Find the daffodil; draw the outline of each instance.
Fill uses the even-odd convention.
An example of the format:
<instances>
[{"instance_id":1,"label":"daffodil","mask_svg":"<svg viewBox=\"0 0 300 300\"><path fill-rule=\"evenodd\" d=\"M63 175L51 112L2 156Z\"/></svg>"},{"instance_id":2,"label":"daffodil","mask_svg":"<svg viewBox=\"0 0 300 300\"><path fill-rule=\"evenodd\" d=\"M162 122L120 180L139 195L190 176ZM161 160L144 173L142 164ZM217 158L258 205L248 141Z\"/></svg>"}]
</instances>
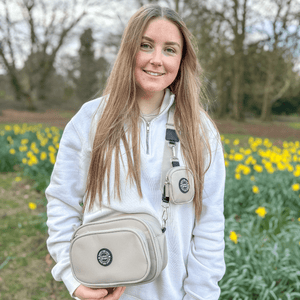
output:
<instances>
[{"instance_id":1,"label":"daffodil","mask_svg":"<svg viewBox=\"0 0 300 300\"><path fill-rule=\"evenodd\" d=\"M235 139L233 143L234 146L235 144L235 146L239 144L240 143L239 139Z\"/></svg>"},{"instance_id":2,"label":"daffodil","mask_svg":"<svg viewBox=\"0 0 300 300\"><path fill-rule=\"evenodd\" d=\"M56 161L56 158L54 153L52 152L50 152L49 155L50 160L51 164L53 164L54 165Z\"/></svg>"},{"instance_id":3,"label":"daffodil","mask_svg":"<svg viewBox=\"0 0 300 300\"><path fill-rule=\"evenodd\" d=\"M237 161L242 161L244 159L244 155L239 153L236 153L234 156L234 160Z\"/></svg>"},{"instance_id":4,"label":"daffodil","mask_svg":"<svg viewBox=\"0 0 300 300\"><path fill-rule=\"evenodd\" d=\"M49 151L53 153L56 153L56 149L52 146L54 145L50 145L48 148Z\"/></svg>"},{"instance_id":5,"label":"daffodil","mask_svg":"<svg viewBox=\"0 0 300 300\"><path fill-rule=\"evenodd\" d=\"M42 161L46 159L47 157L47 153L46 152L42 152L40 156L40 158Z\"/></svg>"},{"instance_id":6,"label":"daffodil","mask_svg":"<svg viewBox=\"0 0 300 300\"><path fill-rule=\"evenodd\" d=\"M296 183L292 185L293 192L294 191L296 191L300 190L300 184L298 183Z\"/></svg>"},{"instance_id":7,"label":"daffodil","mask_svg":"<svg viewBox=\"0 0 300 300\"><path fill-rule=\"evenodd\" d=\"M265 207L258 207L255 211L260 217L264 218L267 213Z\"/></svg>"},{"instance_id":8,"label":"daffodil","mask_svg":"<svg viewBox=\"0 0 300 300\"><path fill-rule=\"evenodd\" d=\"M253 166L253 168L256 172L261 173L263 172L263 167L260 165L257 164Z\"/></svg>"},{"instance_id":9,"label":"daffodil","mask_svg":"<svg viewBox=\"0 0 300 300\"><path fill-rule=\"evenodd\" d=\"M243 174L246 175L250 174L251 172L251 171L250 167L246 166L243 170Z\"/></svg>"},{"instance_id":10,"label":"daffodil","mask_svg":"<svg viewBox=\"0 0 300 300\"><path fill-rule=\"evenodd\" d=\"M28 204L28 205L31 210L35 210L37 206L35 203L31 202Z\"/></svg>"},{"instance_id":11,"label":"daffodil","mask_svg":"<svg viewBox=\"0 0 300 300\"><path fill-rule=\"evenodd\" d=\"M20 146L19 149L20 152L24 152L28 150L28 149L26 145L22 145L24 146Z\"/></svg>"},{"instance_id":12,"label":"daffodil","mask_svg":"<svg viewBox=\"0 0 300 300\"><path fill-rule=\"evenodd\" d=\"M259 189L255 184L252 188L253 193L258 194L259 193Z\"/></svg>"},{"instance_id":13,"label":"daffodil","mask_svg":"<svg viewBox=\"0 0 300 300\"><path fill-rule=\"evenodd\" d=\"M230 240L234 242L236 245L238 241L238 237L235 231L230 231L230 235L229 236Z\"/></svg>"},{"instance_id":14,"label":"daffodil","mask_svg":"<svg viewBox=\"0 0 300 300\"><path fill-rule=\"evenodd\" d=\"M22 139L21 142L22 145L26 145L29 141L28 139Z\"/></svg>"},{"instance_id":15,"label":"daffodil","mask_svg":"<svg viewBox=\"0 0 300 300\"><path fill-rule=\"evenodd\" d=\"M10 154L14 155L16 153L15 149L11 148L9 151Z\"/></svg>"}]
</instances>

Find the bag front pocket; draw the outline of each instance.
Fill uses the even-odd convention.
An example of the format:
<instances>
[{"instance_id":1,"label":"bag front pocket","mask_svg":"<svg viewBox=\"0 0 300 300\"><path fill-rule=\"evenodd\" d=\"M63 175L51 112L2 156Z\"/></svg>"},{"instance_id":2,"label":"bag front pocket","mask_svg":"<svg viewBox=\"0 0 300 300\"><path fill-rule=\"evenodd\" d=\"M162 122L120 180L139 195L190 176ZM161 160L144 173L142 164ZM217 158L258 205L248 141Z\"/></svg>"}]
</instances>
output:
<instances>
[{"instance_id":1,"label":"bag front pocket","mask_svg":"<svg viewBox=\"0 0 300 300\"><path fill-rule=\"evenodd\" d=\"M149 251L145 235L142 230L129 228L114 228L116 229L104 230L95 232L92 231L75 237L70 246L70 257L73 274L78 281L88 287L98 286L103 284L103 287L116 286L121 286L138 282L146 278L150 271L150 258Z\"/></svg>"}]
</instances>

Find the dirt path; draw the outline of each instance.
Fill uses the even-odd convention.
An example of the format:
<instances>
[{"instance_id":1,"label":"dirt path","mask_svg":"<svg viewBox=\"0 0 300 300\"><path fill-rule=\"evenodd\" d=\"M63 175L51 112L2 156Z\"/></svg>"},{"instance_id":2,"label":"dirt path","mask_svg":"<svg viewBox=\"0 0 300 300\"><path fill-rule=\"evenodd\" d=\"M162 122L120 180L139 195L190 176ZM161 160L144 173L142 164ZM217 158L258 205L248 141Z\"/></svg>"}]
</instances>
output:
<instances>
[{"instance_id":1,"label":"dirt path","mask_svg":"<svg viewBox=\"0 0 300 300\"><path fill-rule=\"evenodd\" d=\"M241 123L230 120L216 120L216 123L219 129L222 134L235 134L250 135L256 137L263 137L274 138L284 140L300 140L300 128L298 129L293 128L288 125L289 122L279 121L268 123L260 123L256 121L248 120L245 122ZM0 116L0 123L42 123L53 126L56 126L63 129L71 118L76 112L76 111L63 112L52 109L50 109L45 112L37 112L19 111L11 109L2 110L2 116Z\"/></svg>"}]
</instances>

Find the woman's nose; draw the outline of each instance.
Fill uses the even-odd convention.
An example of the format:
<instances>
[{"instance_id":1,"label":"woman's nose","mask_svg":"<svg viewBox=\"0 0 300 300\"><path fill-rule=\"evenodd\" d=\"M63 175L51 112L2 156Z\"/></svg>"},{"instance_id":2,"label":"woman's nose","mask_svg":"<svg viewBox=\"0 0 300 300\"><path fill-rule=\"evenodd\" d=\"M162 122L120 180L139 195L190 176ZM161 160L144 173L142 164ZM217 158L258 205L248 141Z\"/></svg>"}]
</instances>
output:
<instances>
[{"instance_id":1,"label":"woman's nose","mask_svg":"<svg viewBox=\"0 0 300 300\"><path fill-rule=\"evenodd\" d=\"M150 63L153 65L161 66L162 64L162 54L161 49L155 49L153 52L152 59L151 57Z\"/></svg>"}]
</instances>

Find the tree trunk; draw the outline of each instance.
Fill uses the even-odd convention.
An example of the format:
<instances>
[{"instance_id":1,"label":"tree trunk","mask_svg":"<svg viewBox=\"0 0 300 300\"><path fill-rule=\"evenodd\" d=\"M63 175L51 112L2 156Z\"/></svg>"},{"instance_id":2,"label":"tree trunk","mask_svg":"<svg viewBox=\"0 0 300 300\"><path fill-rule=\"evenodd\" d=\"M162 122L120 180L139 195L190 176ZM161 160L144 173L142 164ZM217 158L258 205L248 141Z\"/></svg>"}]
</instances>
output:
<instances>
[{"instance_id":1,"label":"tree trunk","mask_svg":"<svg viewBox=\"0 0 300 300\"><path fill-rule=\"evenodd\" d=\"M263 97L263 102L260 120L264 122L267 122L272 120L271 107L272 109L271 96L272 89L274 82L275 71L273 69L273 64L272 59L270 54L268 57L268 66L266 83L265 85Z\"/></svg>"},{"instance_id":2,"label":"tree trunk","mask_svg":"<svg viewBox=\"0 0 300 300\"><path fill-rule=\"evenodd\" d=\"M28 93L24 93L25 98L27 103L27 110L31 111L35 111L37 110L36 106L33 101L31 95Z\"/></svg>"},{"instance_id":3,"label":"tree trunk","mask_svg":"<svg viewBox=\"0 0 300 300\"><path fill-rule=\"evenodd\" d=\"M228 100L223 89L224 87L224 81L223 77L224 75L222 71L223 68L219 66L216 80L217 82L217 98L218 104L216 114L216 118L220 119L221 118L225 117L227 110L227 104Z\"/></svg>"},{"instance_id":4,"label":"tree trunk","mask_svg":"<svg viewBox=\"0 0 300 300\"><path fill-rule=\"evenodd\" d=\"M237 121L242 121L244 120L243 107L243 100L242 98L243 94L241 90L241 85L243 78L243 68L244 60L243 62L242 52L239 50L235 52L233 65L233 73L234 71L233 77L232 92L231 92L233 104L233 118Z\"/></svg>"}]
</instances>

